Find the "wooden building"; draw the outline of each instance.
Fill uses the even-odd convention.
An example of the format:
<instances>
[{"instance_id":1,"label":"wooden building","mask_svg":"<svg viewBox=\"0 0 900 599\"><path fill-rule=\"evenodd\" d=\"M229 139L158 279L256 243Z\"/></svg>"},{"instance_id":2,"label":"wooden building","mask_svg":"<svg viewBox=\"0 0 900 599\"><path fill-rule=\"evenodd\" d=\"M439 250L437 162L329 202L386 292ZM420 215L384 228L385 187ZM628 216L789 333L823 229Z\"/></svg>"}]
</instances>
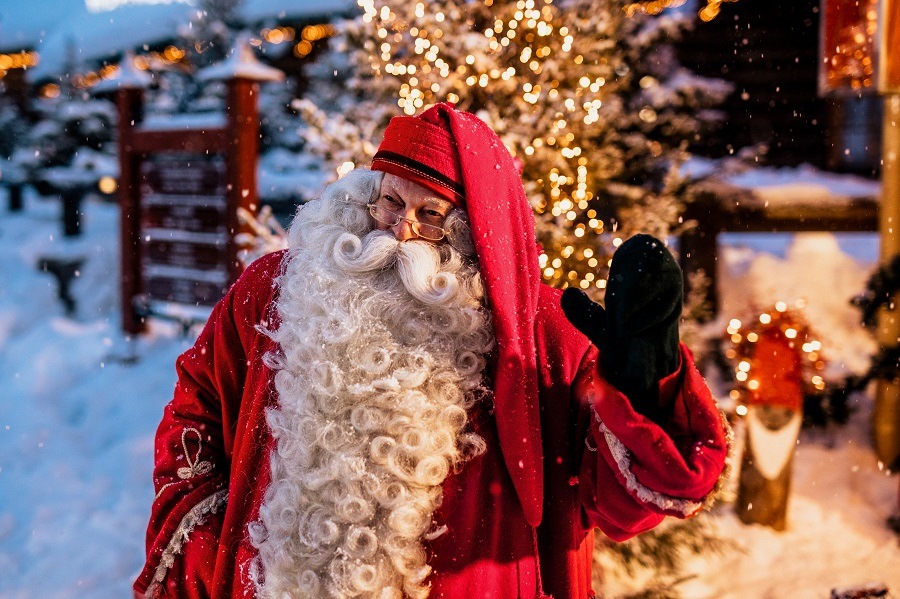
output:
<instances>
[{"instance_id":1,"label":"wooden building","mask_svg":"<svg viewBox=\"0 0 900 599\"><path fill-rule=\"evenodd\" d=\"M881 100L874 96L823 99L818 92L820 17L819 0L799 0L783 3L767 3L742 0L721 4L720 14L710 22L697 21L695 28L679 46L680 59L685 66L701 75L722 78L734 83L735 89L723 108L728 116L723 128L712 138L700 140L694 148L697 153L721 157L742 147L763 144L769 147L764 160L768 164L790 166L805 163L830 170L877 176L880 158Z\"/></svg>"}]
</instances>

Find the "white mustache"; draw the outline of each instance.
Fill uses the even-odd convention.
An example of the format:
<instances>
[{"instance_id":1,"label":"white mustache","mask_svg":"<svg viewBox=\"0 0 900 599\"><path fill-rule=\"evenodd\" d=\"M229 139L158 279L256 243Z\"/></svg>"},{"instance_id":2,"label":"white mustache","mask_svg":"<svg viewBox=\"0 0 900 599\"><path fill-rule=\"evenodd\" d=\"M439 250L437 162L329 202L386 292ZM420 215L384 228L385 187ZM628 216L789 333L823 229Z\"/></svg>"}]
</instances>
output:
<instances>
[{"instance_id":1,"label":"white mustache","mask_svg":"<svg viewBox=\"0 0 900 599\"><path fill-rule=\"evenodd\" d=\"M453 301L459 292L459 281L455 273L442 271L445 266L453 269L458 268L458 259L452 259L445 265L442 260L440 249L433 243L415 240L400 242L388 231L373 230L361 238L349 232L342 233L335 242L333 253L334 261L341 270L349 274L375 273L395 267L406 290L419 301L429 305L443 305Z\"/></svg>"},{"instance_id":2,"label":"white mustache","mask_svg":"<svg viewBox=\"0 0 900 599\"><path fill-rule=\"evenodd\" d=\"M333 258L338 267L344 272L356 274L383 270L392 266L396 261L399 243L393 235L386 231L373 230L361 238L349 232L345 232L339 235L334 245Z\"/></svg>"}]
</instances>

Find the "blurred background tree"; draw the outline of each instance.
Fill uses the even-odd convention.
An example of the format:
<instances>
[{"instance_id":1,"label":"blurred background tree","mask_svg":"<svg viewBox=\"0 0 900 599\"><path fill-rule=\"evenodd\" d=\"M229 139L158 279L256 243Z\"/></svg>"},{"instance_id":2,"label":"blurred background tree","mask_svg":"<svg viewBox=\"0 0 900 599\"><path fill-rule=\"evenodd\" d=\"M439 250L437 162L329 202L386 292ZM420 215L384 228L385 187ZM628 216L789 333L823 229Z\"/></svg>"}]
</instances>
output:
<instances>
[{"instance_id":1,"label":"blurred background tree","mask_svg":"<svg viewBox=\"0 0 900 599\"><path fill-rule=\"evenodd\" d=\"M331 69L301 105L311 126L307 132L311 150L318 151L342 174L357 164L368 164L389 118L395 114L414 114L441 100L475 113L493 127L520 164L527 195L535 211L544 279L556 287L577 286L599 297L605 285L605 271L613 248L638 230L664 238L684 225L680 219L688 193L686 181L678 174L690 142L713 128L722 115L715 108L731 90L724 81L696 76L678 63L673 44L689 25L687 15L676 12L650 16L621 0L499 0L415 2L359 0L363 14L339 26L341 34L332 51L348 58L343 70ZM334 104L316 98L330 94ZM336 104L337 111L322 108Z\"/></svg>"}]
</instances>

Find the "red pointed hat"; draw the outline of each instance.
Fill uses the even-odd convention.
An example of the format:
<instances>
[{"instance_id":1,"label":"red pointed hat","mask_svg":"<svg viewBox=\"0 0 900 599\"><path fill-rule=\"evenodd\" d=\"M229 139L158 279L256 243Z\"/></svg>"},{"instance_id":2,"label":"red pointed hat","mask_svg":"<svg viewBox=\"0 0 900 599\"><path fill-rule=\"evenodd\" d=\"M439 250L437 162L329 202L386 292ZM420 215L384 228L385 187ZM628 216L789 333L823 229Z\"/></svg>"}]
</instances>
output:
<instances>
[{"instance_id":1,"label":"red pointed hat","mask_svg":"<svg viewBox=\"0 0 900 599\"><path fill-rule=\"evenodd\" d=\"M463 181L456 143L444 112L437 105L416 117L400 116L391 119L385 131L383 139L372 161L371 168L393 174L420 184L457 206L461 206L463 202Z\"/></svg>"},{"instance_id":2,"label":"red pointed hat","mask_svg":"<svg viewBox=\"0 0 900 599\"><path fill-rule=\"evenodd\" d=\"M406 178L424 186L466 210L469 218L497 341L497 360L494 381L494 405L502 453L528 522L535 527L541 520L543 500L543 458L539 413L535 340L534 327L540 281L533 215L513 158L494 131L474 115L456 110L451 104L439 103L416 117L398 116L390 121L371 168Z\"/></svg>"}]
</instances>

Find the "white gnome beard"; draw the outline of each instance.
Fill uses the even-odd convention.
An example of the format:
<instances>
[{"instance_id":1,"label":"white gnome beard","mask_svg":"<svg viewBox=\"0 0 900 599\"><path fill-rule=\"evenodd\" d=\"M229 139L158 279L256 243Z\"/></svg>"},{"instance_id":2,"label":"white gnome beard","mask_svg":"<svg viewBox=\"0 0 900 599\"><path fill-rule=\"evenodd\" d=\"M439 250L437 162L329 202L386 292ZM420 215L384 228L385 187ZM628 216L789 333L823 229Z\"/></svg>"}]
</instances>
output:
<instances>
[{"instance_id":1,"label":"white gnome beard","mask_svg":"<svg viewBox=\"0 0 900 599\"><path fill-rule=\"evenodd\" d=\"M282 598L358 597L375 598L427 597L429 568L423 543L441 499L441 485L448 475L485 448L483 440L466 430L467 410L486 390L481 386L484 357L494 342L477 269L451 248L418 241L398 243L390 232L372 231L364 204L370 198L372 172L350 173L299 212L291 229L290 263L280 280L279 329L272 334L282 351L266 357L274 370L279 406L268 411L267 419L277 446L271 456L272 481L266 491L258 521L250 527L251 541L260 553L255 565L257 590L261 597Z\"/></svg>"}]
</instances>

